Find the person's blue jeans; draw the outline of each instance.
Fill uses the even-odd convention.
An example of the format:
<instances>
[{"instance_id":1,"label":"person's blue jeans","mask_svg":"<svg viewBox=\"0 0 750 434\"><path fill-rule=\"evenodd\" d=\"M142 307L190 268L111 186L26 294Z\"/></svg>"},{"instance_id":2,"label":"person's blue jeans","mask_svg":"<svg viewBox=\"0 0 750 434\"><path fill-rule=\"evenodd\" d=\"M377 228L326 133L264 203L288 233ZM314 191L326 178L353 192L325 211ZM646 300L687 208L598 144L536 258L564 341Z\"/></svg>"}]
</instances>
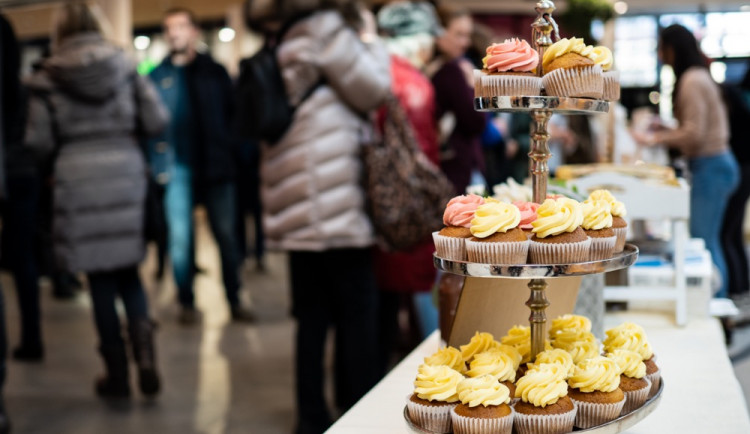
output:
<instances>
[{"instance_id":1,"label":"person's blue jeans","mask_svg":"<svg viewBox=\"0 0 750 434\"><path fill-rule=\"evenodd\" d=\"M99 335L101 348L111 349L115 348L124 349L124 342L121 331L121 326L116 307L116 300L118 296L122 299L129 323L133 324L140 320L148 318L148 306L145 293L136 266L121 269L101 272L93 272L88 275L96 328Z\"/></svg>"},{"instance_id":2,"label":"person's blue jeans","mask_svg":"<svg viewBox=\"0 0 750 434\"><path fill-rule=\"evenodd\" d=\"M738 184L739 180L739 167L731 152L727 151L719 155L689 159L689 168L692 175L690 215L690 232L692 236L703 239L722 278L722 284L715 297L728 297L727 283L729 278L721 241L721 228L728 201Z\"/></svg>"},{"instance_id":3,"label":"person's blue jeans","mask_svg":"<svg viewBox=\"0 0 750 434\"><path fill-rule=\"evenodd\" d=\"M239 304L238 292L239 288L239 249L236 237L236 196L234 184L227 182L203 186L197 191L198 197L194 196L192 174L189 167L177 164L173 168L170 181L167 185L165 197L165 211L169 234L168 249L172 264L175 281L178 289L178 297L180 304L186 307L194 307L194 238L193 207L198 198L204 204L208 215L209 224L218 246L221 260L222 275L226 296L229 303L233 307Z\"/></svg>"}]
</instances>

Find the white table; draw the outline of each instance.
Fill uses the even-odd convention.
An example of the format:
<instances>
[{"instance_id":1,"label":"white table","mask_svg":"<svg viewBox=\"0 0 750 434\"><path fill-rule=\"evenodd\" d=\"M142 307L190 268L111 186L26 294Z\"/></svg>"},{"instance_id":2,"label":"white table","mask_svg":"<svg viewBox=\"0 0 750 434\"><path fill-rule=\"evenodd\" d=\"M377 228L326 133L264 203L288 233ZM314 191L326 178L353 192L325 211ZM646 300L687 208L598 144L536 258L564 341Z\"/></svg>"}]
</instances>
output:
<instances>
[{"instance_id":1,"label":"white table","mask_svg":"<svg viewBox=\"0 0 750 434\"><path fill-rule=\"evenodd\" d=\"M686 327L676 328L669 314L624 312L605 316L605 327L610 328L624 321L631 321L644 326L656 354L666 384L660 405L649 417L627 431L631 434L659 433L750 434L750 423L743 394L734 373L723 342L723 334L718 321L712 318L691 318ZM328 430L331 434L384 433L410 433L403 418L403 409L419 364L439 347L439 337L437 331L430 336Z\"/></svg>"}]
</instances>

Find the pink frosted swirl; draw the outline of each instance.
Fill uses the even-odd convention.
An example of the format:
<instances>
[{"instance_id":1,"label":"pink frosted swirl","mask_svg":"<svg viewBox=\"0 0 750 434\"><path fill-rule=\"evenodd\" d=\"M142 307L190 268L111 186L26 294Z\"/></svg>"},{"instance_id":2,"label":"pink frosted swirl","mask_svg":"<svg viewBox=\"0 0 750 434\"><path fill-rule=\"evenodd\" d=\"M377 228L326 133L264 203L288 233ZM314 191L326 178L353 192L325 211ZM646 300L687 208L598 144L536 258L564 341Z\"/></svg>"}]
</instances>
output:
<instances>
[{"instance_id":1,"label":"pink frosted swirl","mask_svg":"<svg viewBox=\"0 0 750 434\"><path fill-rule=\"evenodd\" d=\"M471 221L474 217L475 212L478 207L486 202L481 196L471 194L467 195L457 196L450 200L446 207L443 218L444 224L447 226L453 226L469 228Z\"/></svg>"},{"instance_id":2,"label":"pink frosted swirl","mask_svg":"<svg viewBox=\"0 0 750 434\"><path fill-rule=\"evenodd\" d=\"M533 202L529 202L517 201L512 203L520 210L521 218L519 225L520 229L529 230L533 229L531 223L536 220L537 216L537 210L540 205Z\"/></svg>"},{"instance_id":3,"label":"pink frosted swirl","mask_svg":"<svg viewBox=\"0 0 750 434\"><path fill-rule=\"evenodd\" d=\"M499 43L493 44L486 49L486 56L483 60L486 69L490 71L509 72L507 71L524 72L531 72L537 67L539 60L539 54L526 41L515 38L506 40L504 43Z\"/></svg>"}]
</instances>

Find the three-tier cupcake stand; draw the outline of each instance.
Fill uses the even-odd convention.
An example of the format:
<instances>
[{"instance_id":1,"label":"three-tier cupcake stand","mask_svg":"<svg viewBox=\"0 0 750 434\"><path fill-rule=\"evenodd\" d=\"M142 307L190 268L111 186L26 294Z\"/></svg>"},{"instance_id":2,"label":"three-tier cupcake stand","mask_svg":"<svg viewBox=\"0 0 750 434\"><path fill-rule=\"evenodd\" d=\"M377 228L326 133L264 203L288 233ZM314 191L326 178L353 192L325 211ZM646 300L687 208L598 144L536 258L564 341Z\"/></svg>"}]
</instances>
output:
<instances>
[{"instance_id":1,"label":"three-tier cupcake stand","mask_svg":"<svg viewBox=\"0 0 750 434\"><path fill-rule=\"evenodd\" d=\"M465 330L492 331L488 324L505 322L501 315L493 315L488 308L498 303L505 304L512 303L506 296L510 287L516 292L526 286L531 293L525 303L531 311L529 318L531 333L531 361L544 349L546 332L547 310L550 305L547 292L551 282L553 292L557 286L569 288L574 285L573 303L580 283L580 276L613 271L631 266L638 258L638 247L627 243L624 250L608 259L580 263L499 265L450 260L435 256L434 263L439 270L466 277L449 337L442 337L449 344L456 346L468 342ZM534 202L541 203L546 199L549 170L547 162L550 157L548 123L552 114L600 114L609 112L609 102L602 100L546 96L543 91L541 96L501 96L479 97L474 100L475 110L495 112L527 112L532 118L530 161L530 172ZM555 7L553 1L545 0L536 3L535 11L539 14L532 26L532 41L540 56L538 75L543 76L542 59L546 48L553 44L553 34L559 39L556 23L552 17ZM577 432L609 434L622 432L642 420L657 408L664 388L663 378L658 391L638 409L605 424ZM414 432L432 433L413 424L404 408L407 424ZM572 308L569 296L565 308L569 314ZM465 331L461 336L455 336L456 329ZM502 292L506 295L499 296L493 294Z\"/></svg>"}]
</instances>

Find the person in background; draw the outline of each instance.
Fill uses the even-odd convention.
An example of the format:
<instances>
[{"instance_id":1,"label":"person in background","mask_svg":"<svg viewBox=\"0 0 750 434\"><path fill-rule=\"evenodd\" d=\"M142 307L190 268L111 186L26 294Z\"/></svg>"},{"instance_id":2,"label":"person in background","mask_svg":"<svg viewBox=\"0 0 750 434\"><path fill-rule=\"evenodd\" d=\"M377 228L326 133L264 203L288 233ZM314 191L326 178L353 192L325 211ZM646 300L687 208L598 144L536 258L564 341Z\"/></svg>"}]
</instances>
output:
<instances>
[{"instance_id":1,"label":"person in background","mask_svg":"<svg viewBox=\"0 0 750 434\"><path fill-rule=\"evenodd\" d=\"M237 236L240 241L241 258L248 258L252 254L255 260L255 269L261 272L266 270L264 258L265 254L265 240L262 225L262 209L260 197L260 182L259 175L260 153L260 144L255 140L250 140L239 147L237 159L238 171L237 194ZM253 224L253 245L251 249L247 244L247 238L246 217L247 213L252 216Z\"/></svg>"},{"instance_id":2,"label":"person in background","mask_svg":"<svg viewBox=\"0 0 750 434\"><path fill-rule=\"evenodd\" d=\"M116 297L122 298L128 320L128 338L138 368L140 391L147 396L155 395L161 388L154 357L153 332L154 326L149 317L147 301L137 268L144 255L144 205L146 193L146 164L137 137L141 134L157 134L166 124L168 115L148 80L137 75L134 65L122 50L105 40L95 11L84 3L62 5L57 14L52 36L53 52L27 82L30 95L25 144L32 149L42 165L52 167L54 213L53 224L55 257L61 268L69 272L87 272L100 348L107 374L96 382L96 393L103 397L122 398L130 396L128 357L116 307Z\"/></svg>"},{"instance_id":3,"label":"person in background","mask_svg":"<svg viewBox=\"0 0 750 434\"><path fill-rule=\"evenodd\" d=\"M747 202L750 197L750 62L748 62L748 70L738 86L724 86L724 98L728 106L730 133L730 146L740 168L740 181L738 187L729 200L727 208L730 212L726 212L722 228L722 239L725 252L729 278L728 285L728 292L731 296L744 299L746 306L750 295L750 276L744 242L743 227Z\"/></svg>"},{"instance_id":4,"label":"person in background","mask_svg":"<svg viewBox=\"0 0 750 434\"><path fill-rule=\"evenodd\" d=\"M431 78L436 94L437 108L436 117L439 121L441 148L441 167L453 184L457 194L464 194L467 186L472 183L472 176L484 170L484 166L480 138L485 128L486 122L485 114L474 110L473 65L464 56L471 43L473 23L472 16L465 10L442 7L437 10L441 25L445 30L436 40L437 55L425 71Z\"/></svg>"},{"instance_id":5,"label":"person in background","mask_svg":"<svg viewBox=\"0 0 750 434\"><path fill-rule=\"evenodd\" d=\"M164 207L168 230L168 248L181 307L179 322L188 326L200 321L201 315L195 305L194 284L194 231L193 210L195 205L201 203L205 205L211 230L217 242L220 254L223 284L232 319L236 321L253 321L255 315L242 305L239 294L240 286L239 274L240 254L237 237L237 222L235 174L236 140L229 134L232 111L232 83L225 69L208 56L197 52L199 29L193 13L189 9L175 8L164 12L163 24L164 33L170 52L160 65L151 72L150 77L171 114L171 120L163 135L147 143L152 172L158 182L166 184Z\"/></svg>"},{"instance_id":6,"label":"person in background","mask_svg":"<svg viewBox=\"0 0 750 434\"><path fill-rule=\"evenodd\" d=\"M683 26L672 25L662 30L659 39L659 56L664 63L672 67L676 77L673 98L674 115L680 125L674 129L659 125L655 126L656 131L645 134L636 133L635 138L640 144L648 146L663 144L680 150L688 160L688 167L691 175L690 220L691 236L703 238L721 277L722 284L715 296L728 297L728 284L729 278L720 236L721 227L728 201L739 181L739 170L737 162L729 147L729 128L727 111L722 99L720 87L711 78L705 58L693 34Z\"/></svg>"},{"instance_id":7,"label":"person in background","mask_svg":"<svg viewBox=\"0 0 750 434\"><path fill-rule=\"evenodd\" d=\"M361 147L372 137L372 124L368 118L385 100L390 90L389 55L374 32L360 29L363 22L358 2L354 0L290 0L282 2L267 2L246 9L256 16L276 16L286 29L277 48L277 56L290 104L295 105L314 87L314 91L296 108L294 120L277 144L263 146L261 161L261 189L264 211L264 225L268 247L288 251L293 314L297 322L295 352L297 433L321 433L332 423L324 395L324 350L329 327L335 328L335 395L338 408L347 410L374 385L379 378L377 338L378 295L372 263L373 227L365 210L365 193L360 182L362 175Z\"/></svg>"},{"instance_id":8,"label":"person in background","mask_svg":"<svg viewBox=\"0 0 750 434\"><path fill-rule=\"evenodd\" d=\"M386 5L377 13L377 24L391 55L391 90L402 106L412 127L419 147L433 164L439 166L439 150L435 112L435 93L431 82L421 71L433 56L435 36L441 32L433 6L426 2L412 2L400 1ZM436 272L432 260L434 248L432 240L428 239L421 243L403 251L387 252L377 249L375 254L376 274L380 290L381 354L384 371L388 368L398 340L404 335L399 329L399 311L405 306L411 320L410 340L406 346L409 351L438 327L437 311L430 290L435 282Z\"/></svg>"}]
</instances>

